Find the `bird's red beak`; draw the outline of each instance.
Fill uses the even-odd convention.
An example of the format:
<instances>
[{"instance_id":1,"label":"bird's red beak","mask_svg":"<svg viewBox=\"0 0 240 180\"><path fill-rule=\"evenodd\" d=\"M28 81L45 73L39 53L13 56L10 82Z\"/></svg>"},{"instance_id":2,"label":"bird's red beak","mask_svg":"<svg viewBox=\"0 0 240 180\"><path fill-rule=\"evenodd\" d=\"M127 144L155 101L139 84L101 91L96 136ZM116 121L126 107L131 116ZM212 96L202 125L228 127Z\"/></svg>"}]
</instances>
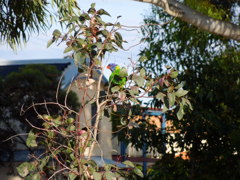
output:
<instances>
[{"instance_id":1,"label":"bird's red beak","mask_svg":"<svg viewBox=\"0 0 240 180\"><path fill-rule=\"evenodd\" d=\"M108 64L107 69L110 69L110 66Z\"/></svg>"}]
</instances>

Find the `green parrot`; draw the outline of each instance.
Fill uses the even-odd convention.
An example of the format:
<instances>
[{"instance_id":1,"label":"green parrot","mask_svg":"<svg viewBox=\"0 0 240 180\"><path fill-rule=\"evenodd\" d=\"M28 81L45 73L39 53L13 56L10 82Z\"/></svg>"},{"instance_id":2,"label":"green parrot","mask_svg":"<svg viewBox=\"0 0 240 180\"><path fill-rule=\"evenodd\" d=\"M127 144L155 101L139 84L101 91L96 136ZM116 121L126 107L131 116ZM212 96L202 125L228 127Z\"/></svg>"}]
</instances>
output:
<instances>
[{"instance_id":1,"label":"green parrot","mask_svg":"<svg viewBox=\"0 0 240 180\"><path fill-rule=\"evenodd\" d=\"M125 68L120 68L120 66L118 66L118 65L114 63L109 63L111 64L108 64L107 68L111 70L112 72L112 73L109 78L109 82L111 87L118 86L122 89L126 85L128 73L127 74L127 69Z\"/></svg>"}]
</instances>

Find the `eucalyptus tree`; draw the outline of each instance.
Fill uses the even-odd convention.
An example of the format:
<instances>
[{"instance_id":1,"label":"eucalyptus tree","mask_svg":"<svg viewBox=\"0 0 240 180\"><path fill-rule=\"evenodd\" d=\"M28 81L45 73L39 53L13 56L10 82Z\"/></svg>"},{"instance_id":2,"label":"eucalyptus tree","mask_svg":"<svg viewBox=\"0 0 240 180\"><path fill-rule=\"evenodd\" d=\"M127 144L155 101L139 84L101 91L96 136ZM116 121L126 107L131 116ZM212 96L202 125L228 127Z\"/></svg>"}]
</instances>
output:
<instances>
[{"instance_id":1,"label":"eucalyptus tree","mask_svg":"<svg viewBox=\"0 0 240 180\"><path fill-rule=\"evenodd\" d=\"M43 0L16 0L18 1L12 0L0 0L0 43L10 45L11 48L15 49L24 42L25 43L29 38L32 33L39 33L46 30L50 28L54 20L58 21L61 17L67 13L71 13L76 5L74 0L55 0L51 1Z\"/></svg>"},{"instance_id":2,"label":"eucalyptus tree","mask_svg":"<svg viewBox=\"0 0 240 180\"><path fill-rule=\"evenodd\" d=\"M15 49L23 42L27 41L32 33L38 33L47 30L52 24L54 18L57 22L67 13L73 13L73 9L78 6L76 0L55 0L51 1L45 0L35 0L31 1L27 0L0 0L0 43L6 43ZM236 7L239 7L239 0L226 0L222 1L218 0L202 0L198 1L194 0L181 1L173 0L134 0L136 1L148 3L161 7L166 12L170 15L196 27L205 31L238 41L239 41L240 33L239 20L235 21L232 21L226 17L215 17L215 12L219 7L224 10L220 13L229 12L235 15L235 19L239 16L239 12ZM211 7L211 11L202 11L205 7ZM79 3L81 8L81 0Z\"/></svg>"},{"instance_id":3,"label":"eucalyptus tree","mask_svg":"<svg viewBox=\"0 0 240 180\"><path fill-rule=\"evenodd\" d=\"M202 179L224 179L230 177L235 178L239 178L240 174L238 173L239 163L239 142L237 138L240 132L240 126L239 121L240 117L238 104L240 87L239 80L240 67L239 44L235 41L226 39L222 37L202 31L195 27L179 20L173 20L173 18L165 13L159 8L153 6L151 15L145 17L145 24L158 24L163 21L166 22L172 21L161 28L154 26L146 26L142 29L144 38L147 42L146 47L142 50L141 54L147 56L148 61L141 63L146 69L154 75L162 74L163 65L167 63L173 65L178 69L184 72L180 78L185 81L186 88L190 90L188 95L193 106L193 111L187 113L183 120L179 121L172 114L168 114L168 119L173 119L173 127L179 131L174 137L170 136L170 132L165 134L172 149L171 153L164 155L163 161L156 164L150 175L152 179L167 178L165 179L174 178L174 174L184 178ZM225 7L220 7L214 12L212 7L203 7L199 6L200 10L206 13L212 13L213 16L229 19L235 19L230 11L226 12ZM185 160L174 159L177 152L174 148L176 142L180 151L186 151L189 159ZM161 103L155 98L151 105L161 106ZM170 169L176 169L173 174L169 174ZM158 93L157 88L155 93Z\"/></svg>"}]
</instances>

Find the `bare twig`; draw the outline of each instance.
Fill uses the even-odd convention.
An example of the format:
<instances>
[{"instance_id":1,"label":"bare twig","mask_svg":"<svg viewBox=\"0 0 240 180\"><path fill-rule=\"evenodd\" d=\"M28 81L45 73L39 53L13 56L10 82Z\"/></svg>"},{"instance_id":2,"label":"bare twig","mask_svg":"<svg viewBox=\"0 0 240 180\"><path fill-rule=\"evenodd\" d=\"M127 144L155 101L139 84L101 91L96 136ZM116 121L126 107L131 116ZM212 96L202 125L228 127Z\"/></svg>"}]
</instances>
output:
<instances>
[{"instance_id":1,"label":"bare twig","mask_svg":"<svg viewBox=\"0 0 240 180\"><path fill-rule=\"evenodd\" d=\"M2 141L3 142L5 142L19 136L27 136L29 134L27 133L21 133L19 134L18 134L11 136L8 138Z\"/></svg>"}]
</instances>

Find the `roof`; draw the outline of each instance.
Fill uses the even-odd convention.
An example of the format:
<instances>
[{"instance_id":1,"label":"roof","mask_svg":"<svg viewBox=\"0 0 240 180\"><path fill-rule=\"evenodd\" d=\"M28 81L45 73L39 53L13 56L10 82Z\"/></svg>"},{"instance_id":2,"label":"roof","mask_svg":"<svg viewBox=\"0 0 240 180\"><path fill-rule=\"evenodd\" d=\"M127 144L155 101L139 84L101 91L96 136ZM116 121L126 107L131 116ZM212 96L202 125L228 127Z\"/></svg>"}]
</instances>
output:
<instances>
[{"instance_id":1,"label":"roof","mask_svg":"<svg viewBox=\"0 0 240 180\"><path fill-rule=\"evenodd\" d=\"M38 59L36 60L16 60L10 61L4 60L0 60L0 76L4 77L8 75L9 73L13 72L17 72L22 67L29 64L45 64L57 66L55 67L60 71L64 71L64 69L68 67L71 63L71 60L69 59L49 59L51 60L43 59Z\"/></svg>"},{"instance_id":2,"label":"roof","mask_svg":"<svg viewBox=\"0 0 240 180\"><path fill-rule=\"evenodd\" d=\"M44 149L36 149L38 150L33 150L33 152L31 152L28 150L17 150L10 152L9 151L1 152L0 158L0 162L23 162L31 160L31 156L29 155L34 154L35 156L39 156L43 154L44 153ZM125 164L115 161L111 159L104 158L99 156L92 156L91 159L92 160L96 162L97 166L102 167L103 167L107 164L115 165L120 168L125 168L127 167ZM12 158L11 156L12 154Z\"/></svg>"},{"instance_id":3,"label":"roof","mask_svg":"<svg viewBox=\"0 0 240 180\"><path fill-rule=\"evenodd\" d=\"M93 156L92 155L91 160L95 161L98 167L103 167L107 164L115 165L120 168L126 168L128 167L124 164L120 162L115 161L111 159L109 159L99 156Z\"/></svg>"},{"instance_id":4,"label":"roof","mask_svg":"<svg viewBox=\"0 0 240 180\"><path fill-rule=\"evenodd\" d=\"M73 59L41 59L21 60L4 60L0 59L0 77L5 77L10 73L19 71L20 68L26 65L33 64L43 64L56 66L56 67L59 71L63 72L63 77L61 89L62 88L64 89L67 88L74 79L79 75L78 68L75 66L74 61ZM94 74L94 77L96 80L101 73L101 70L97 69L96 70ZM104 75L102 79L102 80L105 85L108 81L106 77Z\"/></svg>"}]
</instances>

